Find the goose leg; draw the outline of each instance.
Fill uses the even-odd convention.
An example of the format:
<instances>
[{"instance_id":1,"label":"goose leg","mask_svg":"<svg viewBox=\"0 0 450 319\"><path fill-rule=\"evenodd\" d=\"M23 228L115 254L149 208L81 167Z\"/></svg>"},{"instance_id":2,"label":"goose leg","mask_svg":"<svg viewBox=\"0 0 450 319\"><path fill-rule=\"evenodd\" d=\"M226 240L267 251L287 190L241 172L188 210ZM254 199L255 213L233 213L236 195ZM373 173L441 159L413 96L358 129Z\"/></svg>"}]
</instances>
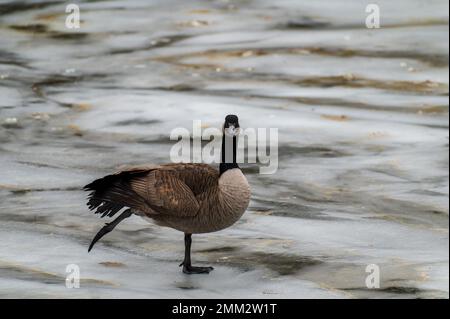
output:
<instances>
[{"instance_id":1,"label":"goose leg","mask_svg":"<svg viewBox=\"0 0 450 319\"><path fill-rule=\"evenodd\" d=\"M207 274L213 270L215 268L211 267L196 267L191 265L191 245L192 241L191 234L189 234L185 233L185 239L184 237L185 245L185 254L184 261L179 265L184 267L183 268L183 273L188 274Z\"/></svg>"},{"instance_id":2,"label":"goose leg","mask_svg":"<svg viewBox=\"0 0 450 319\"><path fill-rule=\"evenodd\" d=\"M113 230L120 222L126 218L130 217L133 213L130 209L127 209L120 215L114 220L110 223L106 223L104 227L101 228L92 241L89 247L88 252L90 252L93 247L98 240L99 240L105 235Z\"/></svg>"}]
</instances>

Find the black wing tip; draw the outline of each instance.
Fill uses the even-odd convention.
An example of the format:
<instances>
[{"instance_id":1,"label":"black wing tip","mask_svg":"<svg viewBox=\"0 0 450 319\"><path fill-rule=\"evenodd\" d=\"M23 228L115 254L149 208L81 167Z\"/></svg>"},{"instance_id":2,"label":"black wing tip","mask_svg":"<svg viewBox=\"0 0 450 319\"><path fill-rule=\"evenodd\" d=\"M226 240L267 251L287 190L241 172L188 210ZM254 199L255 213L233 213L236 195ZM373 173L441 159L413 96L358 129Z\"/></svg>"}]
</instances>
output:
<instances>
[{"instance_id":1,"label":"black wing tip","mask_svg":"<svg viewBox=\"0 0 450 319\"><path fill-rule=\"evenodd\" d=\"M104 201L101 198L101 194L104 192L108 185L106 180L110 179L110 176L105 176L105 177L95 180L92 182L86 185L81 189L88 192L90 192L87 196L87 201L86 205L87 205L89 210L91 211L95 211L96 214L100 212L97 209L101 206Z\"/></svg>"},{"instance_id":2,"label":"black wing tip","mask_svg":"<svg viewBox=\"0 0 450 319\"><path fill-rule=\"evenodd\" d=\"M100 192L106 189L112 185L116 182L121 180L124 181L133 177L134 176L147 173L147 170L137 170L135 171L124 171L114 174L107 175L97 179L88 184L83 187L83 190L87 191Z\"/></svg>"},{"instance_id":3,"label":"black wing tip","mask_svg":"<svg viewBox=\"0 0 450 319\"><path fill-rule=\"evenodd\" d=\"M105 183L104 182L104 178L100 178L88 184L83 187L83 190L88 191L96 191L105 186L101 184Z\"/></svg>"},{"instance_id":4,"label":"black wing tip","mask_svg":"<svg viewBox=\"0 0 450 319\"><path fill-rule=\"evenodd\" d=\"M101 214L102 219L104 216L112 217L125 206L130 206L130 203L136 202L135 194L128 184L129 180L138 174L147 173L144 171L135 171L131 172L125 171L117 174L107 175L92 182L83 187L84 190L90 192L87 197L87 205L90 211L92 211L96 214Z\"/></svg>"}]
</instances>

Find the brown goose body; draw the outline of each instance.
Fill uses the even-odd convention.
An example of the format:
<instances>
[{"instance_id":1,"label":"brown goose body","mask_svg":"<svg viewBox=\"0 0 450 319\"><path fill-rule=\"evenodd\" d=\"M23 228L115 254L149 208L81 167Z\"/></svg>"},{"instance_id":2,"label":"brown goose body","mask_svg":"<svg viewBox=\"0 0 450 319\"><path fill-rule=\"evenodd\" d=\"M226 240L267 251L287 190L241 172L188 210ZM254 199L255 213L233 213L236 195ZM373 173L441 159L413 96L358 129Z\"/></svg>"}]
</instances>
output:
<instances>
[{"instance_id":1,"label":"brown goose body","mask_svg":"<svg viewBox=\"0 0 450 319\"><path fill-rule=\"evenodd\" d=\"M140 166L124 168L115 174L109 175L86 186L88 190L93 190L88 205L104 216L113 216L119 207L130 207L134 214L153 219L158 225L170 227L183 232L192 234L214 232L228 227L235 223L243 214L248 206L250 198L250 186L240 169L231 169L219 176L219 171L206 164L166 164L161 166L154 165Z\"/></svg>"}]
</instances>

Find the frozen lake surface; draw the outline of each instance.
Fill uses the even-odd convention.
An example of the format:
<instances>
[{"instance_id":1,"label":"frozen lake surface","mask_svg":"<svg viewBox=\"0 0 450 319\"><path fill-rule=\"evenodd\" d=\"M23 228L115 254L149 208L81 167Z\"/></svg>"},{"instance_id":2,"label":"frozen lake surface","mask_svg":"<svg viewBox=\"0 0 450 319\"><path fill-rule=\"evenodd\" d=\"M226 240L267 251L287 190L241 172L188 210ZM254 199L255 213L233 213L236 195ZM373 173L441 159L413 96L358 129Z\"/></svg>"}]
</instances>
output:
<instances>
[{"instance_id":1,"label":"frozen lake surface","mask_svg":"<svg viewBox=\"0 0 450 319\"><path fill-rule=\"evenodd\" d=\"M72 32L64 27L66 1L0 1L0 297L5 298L318 298L449 298L449 197L448 2L443 0L423 1L380 1L382 29L365 29L365 1L296 1L238 0L184 1L179 0L81 1L81 29ZM87 254L89 242L106 221L88 212L81 187L95 178L114 171L120 164L159 163L169 162L170 132L175 127L192 128L192 120L202 120L205 127L219 127L225 114L237 113L243 127L279 127L279 169L275 175L260 175L255 164L243 167L253 190L249 210L237 224L222 232L193 236L193 262L216 267L209 276L185 276L178 267L183 257L183 234L153 225L136 216L126 220ZM80 289L65 288L66 265L77 264L82 272ZM381 289L367 289L365 282L369 263L380 266Z\"/></svg>"}]
</instances>

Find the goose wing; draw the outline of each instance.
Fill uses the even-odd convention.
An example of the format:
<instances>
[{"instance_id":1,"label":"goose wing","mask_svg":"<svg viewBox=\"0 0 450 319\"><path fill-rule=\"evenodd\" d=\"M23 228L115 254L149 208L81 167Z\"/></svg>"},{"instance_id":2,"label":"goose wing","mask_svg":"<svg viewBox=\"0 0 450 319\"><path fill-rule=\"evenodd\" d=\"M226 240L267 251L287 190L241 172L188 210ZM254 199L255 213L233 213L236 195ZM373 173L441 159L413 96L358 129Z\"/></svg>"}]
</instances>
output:
<instances>
[{"instance_id":1,"label":"goose wing","mask_svg":"<svg viewBox=\"0 0 450 319\"><path fill-rule=\"evenodd\" d=\"M181 217L194 216L200 208L200 204L196 196L205 192L211 187L217 184L218 172L207 165L201 164L166 164L168 165L156 166L150 165L124 168L115 174L106 176L85 186L85 190L91 191L88 203L90 209L105 216L111 217L124 207L129 207L135 210L140 211L150 216L161 214L167 214Z\"/></svg>"},{"instance_id":2,"label":"goose wing","mask_svg":"<svg viewBox=\"0 0 450 319\"><path fill-rule=\"evenodd\" d=\"M211 190L211 188L218 184L219 172L206 164L191 164L179 163L177 164L167 164L153 170L144 178L132 180L131 185L134 191L146 199L153 211L158 214L165 214L183 217L192 216L196 215L200 207L200 203L198 199L201 195Z\"/></svg>"},{"instance_id":3,"label":"goose wing","mask_svg":"<svg viewBox=\"0 0 450 319\"><path fill-rule=\"evenodd\" d=\"M218 185L219 175L219 171L211 166L206 164L196 163L179 163L177 164L169 164L163 165L162 170L166 170L169 171L179 179L181 180L189 187L196 197L201 194L210 191L210 189Z\"/></svg>"}]
</instances>

